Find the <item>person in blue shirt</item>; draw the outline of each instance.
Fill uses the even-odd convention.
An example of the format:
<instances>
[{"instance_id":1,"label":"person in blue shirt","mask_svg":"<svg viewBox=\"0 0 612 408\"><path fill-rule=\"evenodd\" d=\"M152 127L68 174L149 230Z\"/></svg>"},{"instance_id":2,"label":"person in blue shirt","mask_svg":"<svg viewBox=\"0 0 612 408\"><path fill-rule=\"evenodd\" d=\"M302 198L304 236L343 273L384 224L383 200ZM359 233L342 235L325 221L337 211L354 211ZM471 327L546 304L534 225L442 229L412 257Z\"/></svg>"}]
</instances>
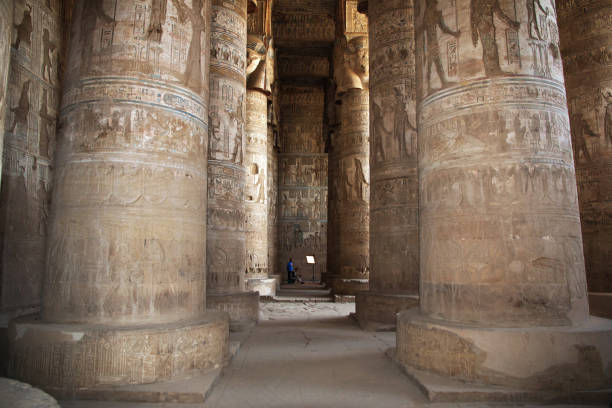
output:
<instances>
[{"instance_id":1,"label":"person in blue shirt","mask_svg":"<svg viewBox=\"0 0 612 408\"><path fill-rule=\"evenodd\" d=\"M294 268L292 260L292 258L291 257L287 265L288 280L287 280L289 284L291 284L295 282L294 272Z\"/></svg>"}]
</instances>

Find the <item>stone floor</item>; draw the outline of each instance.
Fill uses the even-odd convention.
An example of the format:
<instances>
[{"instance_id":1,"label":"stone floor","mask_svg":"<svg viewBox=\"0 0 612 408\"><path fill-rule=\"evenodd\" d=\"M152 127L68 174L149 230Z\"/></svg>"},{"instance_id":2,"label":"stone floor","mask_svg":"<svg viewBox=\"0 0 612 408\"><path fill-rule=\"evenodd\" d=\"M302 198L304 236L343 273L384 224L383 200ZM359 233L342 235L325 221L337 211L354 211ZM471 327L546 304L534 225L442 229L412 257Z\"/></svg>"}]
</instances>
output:
<instances>
[{"instance_id":1,"label":"stone floor","mask_svg":"<svg viewBox=\"0 0 612 408\"><path fill-rule=\"evenodd\" d=\"M371 408L438 407L443 408L492 406L484 404L429 404L423 395L385 355L387 349L394 346L395 333L370 333L362 331L347 314L354 311L354 304L320 303L262 303L260 321L214 388L205 405L206 408L351 408L366 407ZM61 405L66 408L195 408L195 405L179 404L125 404L113 402L102 403L77 401Z\"/></svg>"}]
</instances>

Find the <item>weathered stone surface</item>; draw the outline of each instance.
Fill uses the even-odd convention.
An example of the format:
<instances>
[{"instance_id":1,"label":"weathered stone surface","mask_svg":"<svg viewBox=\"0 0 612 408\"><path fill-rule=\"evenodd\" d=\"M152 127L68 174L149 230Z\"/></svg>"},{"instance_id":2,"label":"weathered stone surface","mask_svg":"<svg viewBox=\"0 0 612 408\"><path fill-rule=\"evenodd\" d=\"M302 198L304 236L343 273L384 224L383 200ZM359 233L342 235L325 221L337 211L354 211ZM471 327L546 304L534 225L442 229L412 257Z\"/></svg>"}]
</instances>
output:
<instances>
[{"instance_id":1,"label":"weathered stone surface","mask_svg":"<svg viewBox=\"0 0 612 408\"><path fill-rule=\"evenodd\" d=\"M5 378L0 378L0 407L9 408L60 408L60 406L55 399L44 392L25 383Z\"/></svg>"},{"instance_id":2,"label":"weathered stone surface","mask_svg":"<svg viewBox=\"0 0 612 408\"><path fill-rule=\"evenodd\" d=\"M255 278L253 279L247 279L246 284L247 290L259 293L259 296L266 296L268 297L276 295L276 279L272 278Z\"/></svg>"},{"instance_id":3,"label":"weathered stone surface","mask_svg":"<svg viewBox=\"0 0 612 408\"><path fill-rule=\"evenodd\" d=\"M73 388L88 388L101 385L143 384L185 377L197 371L221 366L228 355L229 320L227 313L210 311L201 319L173 323L115 327L107 325L42 323L35 317L24 317L13 320L9 328L9 335L11 343L9 373L13 376L38 386L51 393L61 394Z\"/></svg>"},{"instance_id":4,"label":"weathered stone surface","mask_svg":"<svg viewBox=\"0 0 612 408\"><path fill-rule=\"evenodd\" d=\"M275 38L279 46L286 46L290 47L310 45L318 45L324 43L333 43L335 38L335 26L334 15L337 2L333 0L311 1L306 5L300 3L293 0L275 0L273 20Z\"/></svg>"},{"instance_id":5,"label":"weathered stone surface","mask_svg":"<svg viewBox=\"0 0 612 408\"><path fill-rule=\"evenodd\" d=\"M578 190L587 281L589 292L612 292L612 125L612 38L612 0L596 1L561 1L557 2L562 54L563 60ZM536 37L547 38L558 34L540 22L540 29L532 34ZM535 9L540 19L544 20L539 10Z\"/></svg>"},{"instance_id":6,"label":"weathered stone surface","mask_svg":"<svg viewBox=\"0 0 612 408\"><path fill-rule=\"evenodd\" d=\"M554 390L561 391L603 389L612 386L612 376L608 369L612 363L612 321L594 317L578 326L528 328L482 328L457 324L451 324L426 317L417 310L400 312L398 317L396 357L401 364L414 368L452 378L479 384L499 385L528 390Z\"/></svg>"},{"instance_id":7,"label":"weathered stone surface","mask_svg":"<svg viewBox=\"0 0 612 408\"><path fill-rule=\"evenodd\" d=\"M13 26L13 15L14 9L12 1L5 0L0 3L0 135L4 135L5 122L7 111L8 80L9 72L9 68L11 57L11 50ZM0 137L0 155L3 151L4 137ZM1 169L0 171L0 181L1 179Z\"/></svg>"},{"instance_id":8,"label":"weathered stone surface","mask_svg":"<svg viewBox=\"0 0 612 408\"><path fill-rule=\"evenodd\" d=\"M253 292L243 292L239 293L217 294L208 294L207 299L207 308L210 309L223 311L228 313L232 322L243 321L251 321L255 322L258 320L259 304L259 296Z\"/></svg>"},{"instance_id":9,"label":"weathered stone surface","mask_svg":"<svg viewBox=\"0 0 612 408\"><path fill-rule=\"evenodd\" d=\"M392 330L396 325L396 319L399 312L412 308L417 308L419 305L419 299L417 295L408 295L388 293L378 293L370 289L371 291L357 292L355 297L356 307L356 312L355 316L363 329L368 330L372 329L377 330L381 325Z\"/></svg>"},{"instance_id":10,"label":"weathered stone surface","mask_svg":"<svg viewBox=\"0 0 612 408\"><path fill-rule=\"evenodd\" d=\"M562 69L553 3L549 0L539 1L547 14L541 17L541 24L551 34L544 39L534 38L533 2L467 0L430 2L416 1L417 29L417 84L419 88L419 144L421 308L426 315L450 321L489 326L552 326L578 323L588 318L588 310L576 187Z\"/></svg>"},{"instance_id":11,"label":"weathered stone surface","mask_svg":"<svg viewBox=\"0 0 612 408\"><path fill-rule=\"evenodd\" d=\"M337 199L334 208L335 213L330 216L335 225L338 242L334 256L338 257L337 269L329 282L335 293L342 294L353 294L358 290L368 290L367 280L369 276L369 137L368 90L355 88L348 91L342 96L341 117L342 127L334 147L334 157L338 162L332 188L336 189L334 195ZM348 284L347 279L353 280L353 284ZM344 292L348 289L351 293Z\"/></svg>"},{"instance_id":12,"label":"weathered stone surface","mask_svg":"<svg viewBox=\"0 0 612 408\"><path fill-rule=\"evenodd\" d=\"M223 294L243 291L246 266L245 235L246 216L245 211L244 190L246 181L245 153L246 81L246 37L247 9L246 0L230 3L219 0L213 0L212 7L209 128L208 173L207 265L207 293Z\"/></svg>"},{"instance_id":13,"label":"weathered stone surface","mask_svg":"<svg viewBox=\"0 0 612 408\"><path fill-rule=\"evenodd\" d=\"M0 48L5 51L7 42L11 39L11 58L8 85L1 102L6 108L0 109L3 120L0 132L4 141L2 180L0 196L0 242L1 254L0 311L21 310L40 305L50 207L51 192L53 183L52 165L56 147L56 130L60 99L60 58L66 45L61 42L62 35L61 12L63 1L27 0L3 1L2 18L14 17L10 20L2 20L9 25L1 33ZM12 36L5 36L7 29L12 30ZM8 6L14 7L14 13L7 10ZM6 71L0 71L0 77L4 78ZM9 61L2 56L2 63Z\"/></svg>"},{"instance_id":14,"label":"weathered stone surface","mask_svg":"<svg viewBox=\"0 0 612 408\"><path fill-rule=\"evenodd\" d=\"M327 248L327 224L328 178L327 171L328 163L327 156L324 152L323 124L324 106L324 92L321 86L285 86L281 89L282 141L282 149L279 159L279 207L280 217L279 228L280 248L279 269L286 280L286 264L291 257L297 272L305 279L312 279L312 265L307 264L306 255L314 256L316 261L314 275L315 280L320 280L321 274L326 270Z\"/></svg>"},{"instance_id":15,"label":"weathered stone surface","mask_svg":"<svg viewBox=\"0 0 612 408\"><path fill-rule=\"evenodd\" d=\"M247 94L247 109L246 132L247 136L246 151L247 178L246 191L246 244L247 268L246 279L260 278L265 279L268 274L268 245L267 224L268 214L266 185L267 181L267 97L262 91L248 89Z\"/></svg>"},{"instance_id":16,"label":"weathered stone surface","mask_svg":"<svg viewBox=\"0 0 612 408\"><path fill-rule=\"evenodd\" d=\"M62 131L56 159L56 173L42 312L44 320L59 322L85 322L140 323L144 320L167 321L198 318L205 309L205 280L207 109L209 45L209 2L197 0L190 6L183 0L175 0L166 7L145 9L136 1L120 2L114 8L99 1L77 3L62 103ZM136 58L131 50L145 48L151 51ZM180 47L186 58L176 58L172 47Z\"/></svg>"},{"instance_id":17,"label":"weathered stone surface","mask_svg":"<svg viewBox=\"0 0 612 408\"><path fill-rule=\"evenodd\" d=\"M414 295L418 293L419 277L417 144L414 21L413 2L373 0L369 2L370 92L370 178L371 182L370 199L370 290L381 293Z\"/></svg>"}]
</instances>

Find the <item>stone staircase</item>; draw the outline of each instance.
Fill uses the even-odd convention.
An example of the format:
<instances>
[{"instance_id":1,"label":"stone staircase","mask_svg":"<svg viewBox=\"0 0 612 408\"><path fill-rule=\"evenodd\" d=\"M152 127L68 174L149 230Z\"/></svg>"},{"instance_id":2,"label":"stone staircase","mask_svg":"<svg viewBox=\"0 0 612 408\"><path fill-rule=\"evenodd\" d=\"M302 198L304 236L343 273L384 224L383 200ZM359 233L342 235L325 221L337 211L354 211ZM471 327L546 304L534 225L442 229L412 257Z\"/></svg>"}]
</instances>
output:
<instances>
[{"instance_id":1,"label":"stone staircase","mask_svg":"<svg viewBox=\"0 0 612 408\"><path fill-rule=\"evenodd\" d=\"M261 301L266 302L333 302L334 298L331 293L331 289L319 282L306 282L303 284L281 284L274 297L261 298Z\"/></svg>"}]
</instances>

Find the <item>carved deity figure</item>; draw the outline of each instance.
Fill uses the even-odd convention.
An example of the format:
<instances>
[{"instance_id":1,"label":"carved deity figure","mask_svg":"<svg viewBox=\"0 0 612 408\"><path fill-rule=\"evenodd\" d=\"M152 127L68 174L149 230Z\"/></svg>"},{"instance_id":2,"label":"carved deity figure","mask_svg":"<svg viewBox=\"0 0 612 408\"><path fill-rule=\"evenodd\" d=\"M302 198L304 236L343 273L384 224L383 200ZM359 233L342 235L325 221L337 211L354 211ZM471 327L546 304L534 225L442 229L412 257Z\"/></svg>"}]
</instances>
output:
<instances>
[{"instance_id":1,"label":"carved deity figure","mask_svg":"<svg viewBox=\"0 0 612 408\"><path fill-rule=\"evenodd\" d=\"M40 122L41 124L40 129L39 150L39 154L45 157L52 158L52 153L53 149L51 148L54 136L53 126L55 122L55 117L48 112L48 93L47 89L43 89L41 105L39 112Z\"/></svg>"},{"instance_id":2,"label":"carved deity figure","mask_svg":"<svg viewBox=\"0 0 612 408\"><path fill-rule=\"evenodd\" d=\"M114 18L108 15L104 9L104 3L100 0L90 0L82 2L82 6L80 20L80 35L81 47L83 51L83 57L81 63L81 73L85 73L89 69L93 48L93 44L84 44L85 39L90 38L86 33L96 29L99 21L106 25L107 24L111 24L115 22Z\"/></svg>"},{"instance_id":3,"label":"carved deity figure","mask_svg":"<svg viewBox=\"0 0 612 408\"><path fill-rule=\"evenodd\" d=\"M266 57L268 52L263 38L258 35L249 34L247 40L247 65L246 69L247 81L247 89L258 89L266 92L270 92L269 83L266 70L267 66L266 61Z\"/></svg>"},{"instance_id":4,"label":"carved deity figure","mask_svg":"<svg viewBox=\"0 0 612 408\"><path fill-rule=\"evenodd\" d=\"M29 97L30 81L28 80L23 83L20 98L17 106L11 109L11 111L14 115L13 121L9 131L13 134L18 124L22 125L27 132L28 119L28 115L30 111L30 102Z\"/></svg>"},{"instance_id":5,"label":"carved deity figure","mask_svg":"<svg viewBox=\"0 0 612 408\"><path fill-rule=\"evenodd\" d=\"M45 28L43 32L43 52L42 77L47 79L50 83L55 83L57 78L52 78L53 72L53 67L51 59L51 55L57 50L57 46L50 40L50 35L49 30Z\"/></svg>"},{"instance_id":6,"label":"carved deity figure","mask_svg":"<svg viewBox=\"0 0 612 408\"><path fill-rule=\"evenodd\" d=\"M369 79L369 69L367 41L366 37L357 37L348 42L344 39L339 41L334 50L334 60L337 61L334 75L337 86L336 92L339 96L351 89L362 89L367 86Z\"/></svg>"},{"instance_id":7,"label":"carved deity figure","mask_svg":"<svg viewBox=\"0 0 612 408\"><path fill-rule=\"evenodd\" d=\"M167 0L152 0L150 15L150 19L149 26L147 30L147 37L150 41L157 42L157 43L161 42L161 38L163 30L163 25L166 19L167 5Z\"/></svg>"},{"instance_id":8,"label":"carved deity figure","mask_svg":"<svg viewBox=\"0 0 612 408\"><path fill-rule=\"evenodd\" d=\"M32 17L31 15L32 11L32 7L28 4L26 4L26 9L24 12L22 20L20 24L15 26L17 34L13 46L15 49L19 49L19 47L22 42L26 44L30 47L31 45L31 35L33 30Z\"/></svg>"},{"instance_id":9,"label":"carved deity figure","mask_svg":"<svg viewBox=\"0 0 612 408\"><path fill-rule=\"evenodd\" d=\"M402 94L401 90L396 87L394 88L395 100L394 125L394 137L398 144L400 159L413 154L411 134L406 130L409 129L414 132L417 131L416 127L411 124L406 108L406 97Z\"/></svg>"},{"instance_id":10,"label":"carved deity figure","mask_svg":"<svg viewBox=\"0 0 612 408\"><path fill-rule=\"evenodd\" d=\"M574 151L575 162L580 162L580 153L582 152L583 156L588 162L592 162L587 146L585 135L586 134L592 137L599 137L596 133L592 131L587 121L584 117L582 113L575 114L571 121L571 131L572 143Z\"/></svg>"},{"instance_id":11,"label":"carved deity figure","mask_svg":"<svg viewBox=\"0 0 612 408\"><path fill-rule=\"evenodd\" d=\"M386 155L385 151L384 144L390 134L390 132L385 129L384 124L384 120L381 107L374 101L373 105L373 125L374 129L373 142L373 157L375 162L379 161L386 161Z\"/></svg>"},{"instance_id":12,"label":"carved deity figure","mask_svg":"<svg viewBox=\"0 0 612 408\"><path fill-rule=\"evenodd\" d=\"M538 19L537 14L536 6L544 13L548 16L548 11L541 5L540 0L527 0L526 5L528 13L528 19L529 37L532 39L543 40ZM534 30L535 32L536 35L534 35Z\"/></svg>"},{"instance_id":13,"label":"carved deity figure","mask_svg":"<svg viewBox=\"0 0 612 408\"><path fill-rule=\"evenodd\" d=\"M364 189L366 185L369 185L364 173L361 161L355 157L354 160L355 171L352 183L348 182L355 197L355 200L364 201Z\"/></svg>"},{"instance_id":14,"label":"carved deity figure","mask_svg":"<svg viewBox=\"0 0 612 408\"><path fill-rule=\"evenodd\" d=\"M434 65L443 88L453 84L447 80L444 70L440 54L440 48L437 29L439 28L445 33L453 36L457 38L460 36L460 31L454 31L449 28L444 19L442 13L439 9L439 5L438 0L425 0L425 8L421 23L420 30L424 31L426 36L427 51L426 56L426 66L428 91L431 92L431 74L432 64Z\"/></svg>"},{"instance_id":15,"label":"carved deity figure","mask_svg":"<svg viewBox=\"0 0 612 408\"><path fill-rule=\"evenodd\" d=\"M203 15L204 7L204 0L193 0L191 8L187 7L184 0L172 0L173 4L178 12L179 21L184 24L188 19L191 23L192 35L187 56L186 66L183 79L185 85L189 88L198 93L202 90L202 35L205 31L206 27L206 22Z\"/></svg>"},{"instance_id":16,"label":"carved deity figure","mask_svg":"<svg viewBox=\"0 0 612 408\"><path fill-rule=\"evenodd\" d=\"M496 28L494 22L494 15L511 27L518 30L520 26L519 22L513 20L505 14L500 5L499 0L471 0L471 23L472 41L475 48L480 38L483 51L483 60L486 76L491 76L504 74L500 67L499 56L496 40Z\"/></svg>"},{"instance_id":17,"label":"carved deity figure","mask_svg":"<svg viewBox=\"0 0 612 408\"><path fill-rule=\"evenodd\" d=\"M609 146L612 145L612 92L608 90L607 93L603 94L603 97L606 104L605 112L604 117L604 134L606 142Z\"/></svg>"}]
</instances>

